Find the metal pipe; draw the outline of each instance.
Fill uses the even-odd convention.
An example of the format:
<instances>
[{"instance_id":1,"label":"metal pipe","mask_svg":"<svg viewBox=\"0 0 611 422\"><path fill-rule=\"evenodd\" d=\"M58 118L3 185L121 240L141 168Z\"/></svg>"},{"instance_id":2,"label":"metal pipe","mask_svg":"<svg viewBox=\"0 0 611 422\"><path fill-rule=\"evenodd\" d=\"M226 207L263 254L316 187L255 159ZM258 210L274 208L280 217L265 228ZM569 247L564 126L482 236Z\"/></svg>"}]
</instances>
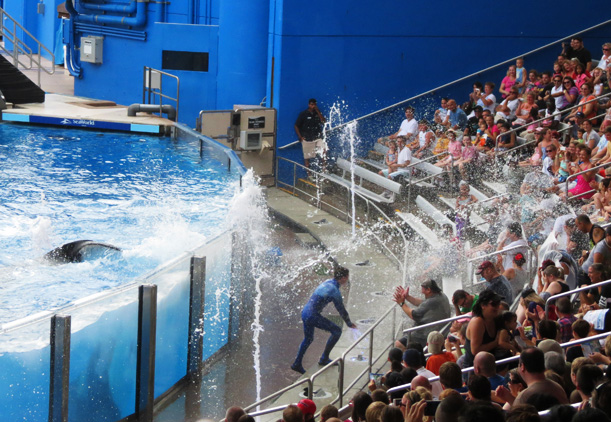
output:
<instances>
[{"instance_id":1,"label":"metal pipe","mask_svg":"<svg viewBox=\"0 0 611 422\"><path fill-rule=\"evenodd\" d=\"M111 24L124 26L139 27L146 25L147 19L147 0L136 0L136 15L133 17L117 16L113 16L101 14L79 14L75 16L75 20L92 23L103 24ZM72 0L67 0L67 3Z\"/></svg>"},{"instance_id":2,"label":"metal pipe","mask_svg":"<svg viewBox=\"0 0 611 422\"><path fill-rule=\"evenodd\" d=\"M473 317L471 315L463 314L464 315L460 315L440 320L425 324L413 327L403 330L404 334L420 330L424 328L427 328L435 326L443 323L450 322L461 319L469 319Z\"/></svg>"},{"instance_id":3,"label":"metal pipe","mask_svg":"<svg viewBox=\"0 0 611 422\"><path fill-rule=\"evenodd\" d=\"M172 105L166 104L162 106L158 106L153 104L133 104L128 107L128 111L127 115L131 117L135 117L137 112L155 112L160 111L166 114L169 120L176 121L176 110Z\"/></svg>"},{"instance_id":4,"label":"metal pipe","mask_svg":"<svg viewBox=\"0 0 611 422\"><path fill-rule=\"evenodd\" d=\"M600 169L605 168L611 165L611 161L592 168L585 170L579 172L569 176L566 180L565 183L565 187L567 195L568 195L568 187L569 181L570 179L574 179L578 176L587 173L595 171Z\"/></svg>"},{"instance_id":5,"label":"metal pipe","mask_svg":"<svg viewBox=\"0 0 611 422\"><path fill-rule=\"evenodd\" d=\"M96 10L109 12L130 14L136 12L136 1L132 0L128 3L91 3L87 0L80 0L80 7L87 10Z\"/></svg>"}]
</instances>

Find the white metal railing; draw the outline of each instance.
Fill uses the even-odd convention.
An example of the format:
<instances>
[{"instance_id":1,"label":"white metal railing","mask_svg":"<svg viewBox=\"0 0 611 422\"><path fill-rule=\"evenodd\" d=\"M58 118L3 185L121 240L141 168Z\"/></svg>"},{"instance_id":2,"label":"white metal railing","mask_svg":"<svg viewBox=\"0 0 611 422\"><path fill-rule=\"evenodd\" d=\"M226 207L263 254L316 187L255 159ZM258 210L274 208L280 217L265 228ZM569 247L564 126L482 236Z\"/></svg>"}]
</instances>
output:
<instances>
[{"instance_id":1,"label":"white metal railing","mask_svg":"<svg viewBox=\"0 0 611 422\"><path fill-rule=\"evenodd\" d=\"M544 319L548 319L548 313L550 304L557 299L562 297L574 295L572 294L577 293L584 291L587 291L598 286L605 285L611 283L611 279L608 280L578 288L551 296L546 300L545 307L545 315Z\"/></svg>"},{"instance_id":2,"label":"white metal railing","mask_svg":"<svg viewBox=\"0 0 611 422\"><path fill-rule=\"evenodd\" d=\"M159 113L162 114L163 99L165 98L176 103L176 117L175 121L178 121L179 103L179 96L180 80L177 76L148 66L143 66L143 77L142 104L155 104L155 100L158 99L159 103ZM163 80L164 76L175 80L176 86L176 98L163 93Z\"/></svg>"},{"instance_id":3,"label":"white metal railing","mask_svg":"<svg viewBox=\"0 0 611 422\"><path fill-rule=\"evenodd\" d=\"M467 280L471 281L473 285L477 284L481 284L480 282L476 283L473 283L473 273L472 275L473 268L470 264L475 261L479 261L484 260L487 258L495 256L516 250L521 249L527 249L527 260L528 267L527 271L529 283L534 279L533 267L536 267L536 265L533 266L533 259L536 255L528 245L519 245L509 248L507 248L489 253L488 254L474 257L467 260Z\"/></svg>"},{"instance_id":4,"label":"white metal railing","mask_svg":"<svg viewBox=\"0 0 611 422\"><path fill-rule=\"evenodd\" d=\"M26 29L3 9L0 7L0 31L3 37L3 41L0 45L0 50L13 58L13 64L17 69L20 65L25 69L32 69L35 64L37 67L37 85L41 87L41 70L48 74L53 74L55 71L55 57L53 53L39 41ZM18 30L22 31L33 40L37 47L37 51L35 54L32 50L23 40L18 37ZM51 68L49 71L42 63L42 54L43 50L50 56L51 64ZM12 44L12 51L6 47L7 43ZM27 61L21 61L24 56Z\"/></svg>"},{"instance_id":5,"label":"white metal railing","mask_svg":"<svg viewBox=\"0 0 611 422\"><path fill-rule=\"evenodd\" d=\"M323 204L344 216L347 222L351 219L352 192L350 187L337 183L322 173L309 169L302 165L294 161L281 157L277 157L276 164L276 169L279 169L280 162L284 162L289 163L292 167L292 185L283 182L276 177L276 183L292 190L293 194L298 193L309 197L316 201L316 206L320 208ZM374 230L370 230L367 234L372 236L398 264L402 271L402 284L406 286L407 280L407 268L408 246L407 240L404 233L390 217L385 213L374 203L358 193L354 192L355 197L357 197L366 204L366 210L365 219L358 221L360 225L368 223L371 219L371 213L378 213L378 218L374 220L377 224L381 222L399 236L402 242L403 257L399 257ZM307 192L298 188L297 183L297 169L308 172L317 178L316 189L320 189L318 181L325 181L331 183L338 188L346 190L348 198L346 209L341 209L332 203L326 202L321 195L314 197Z\"/></svg>"}]
</instances>

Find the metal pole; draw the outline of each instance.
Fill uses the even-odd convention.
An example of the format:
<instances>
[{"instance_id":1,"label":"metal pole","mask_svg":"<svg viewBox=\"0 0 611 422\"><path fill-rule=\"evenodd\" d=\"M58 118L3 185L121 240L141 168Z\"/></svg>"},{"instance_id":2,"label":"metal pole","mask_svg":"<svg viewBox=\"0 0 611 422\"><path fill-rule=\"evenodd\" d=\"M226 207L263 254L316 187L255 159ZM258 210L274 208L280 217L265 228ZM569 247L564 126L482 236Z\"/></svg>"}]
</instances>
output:
<instances>
[{"instance_id":1,"label":"metal pole","mask_svg":"<svg viewBox=\"0 0 611 422\"><path fill-rule=\"evenodd\" d=\"M200 377L203 363L203 335L204 323L203 316L204 312L205 296L206 258L191 257L190 268L190 292L189 315L188 345L187 364L187 374L190 379L197 379Z\"/></svg>"},{"instance_id":2,"label":"metal pole","mask_svg":"<svg viewBox=\"0 0 611 422\"><path fill-rule=\"evenodd\" d=\"M157 285L140 285L139 290L138 327L137 356L136 381L136 399L135 408L137 417L139 422L153 422L154 388L155 365L156 335L157 293Z\"/></svg>"},{"instance_id":3,"label":"metal pole","mask_svg":"<svg viewBox=\"0 0 611 422\"><path fill-rule=\"evenodd\" d=\"M71 327L71 316L55 315L51 318L50 337L50 377L49 400L49 422L68 422L69 383L70 351Z\"/></svg>"},{"instance_id":4,"label":"metal pole","mask_svg":"<svg viewBox=\"0 0 611 422\"><path fill-rule=\"evenodd\" d=\"M339 407L341 408L343 405L343 395L344 383L345 365L345 361L343 357L339 359L339 376L338 380L339 400Z\"/></svg>"}]
</instances>

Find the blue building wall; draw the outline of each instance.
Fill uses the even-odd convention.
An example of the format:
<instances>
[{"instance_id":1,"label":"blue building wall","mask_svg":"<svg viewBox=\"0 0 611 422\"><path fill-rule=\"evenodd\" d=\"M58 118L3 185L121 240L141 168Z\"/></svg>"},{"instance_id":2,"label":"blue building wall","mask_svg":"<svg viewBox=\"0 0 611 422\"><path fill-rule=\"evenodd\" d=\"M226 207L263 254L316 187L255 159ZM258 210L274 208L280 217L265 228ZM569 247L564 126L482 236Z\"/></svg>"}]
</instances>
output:
<instances>
[{"instance_id":1,"label":"blue building wall","mask_svg":"<svg viewBox=\"0 0 611 422\"><path fill-rule=\"evenodd\" d=\"M584 8L566 0L550 3L519 0L508 8L506 4L486 1L424 3L382 0L374 5L367 0L347 0L298 2L279 0L175 0L168 4L147 3L147 24L139 30L146 32L146 42L106 36L104 40L104 63L99 65L82 63L82 78L75 80L75 94L127 104L142 101L142 66L161 68L161 50L166 49L209 53L209 72L168 71L181 79L179 120L193 126L200 109L230 108L233 104L258 104L265 96L267 105L278 109L278 145L284 145L296 139L293 129L294 120L310 97L316 97L324 112L336 101L343 100L345 118L360 116L495 64L596 24L610 18L606 1L592 0ZM36 13L36 2L11 2L11 8L44 39L52 39L51 26L46 20L52 15L50 4L60 0L44 0L47 5L44 23ZM465 100L471 85L470 81L441 91L430 97L424 105L431 108L440 95L449 95L461 102ZM527 58L526 68L549 69L558 51L558 47L548 49L534 57ZM585 36L586 45L598 58L602 42L611 39L611 31L607 28ZM388 122L380 121L369 132L396 130L400 114L388 114ZM482 81L491 80L499 84L506 70L501 68L481 75ZM298 147L280 151L281 155L301 161Z\"/></svg>"}]
</instances>

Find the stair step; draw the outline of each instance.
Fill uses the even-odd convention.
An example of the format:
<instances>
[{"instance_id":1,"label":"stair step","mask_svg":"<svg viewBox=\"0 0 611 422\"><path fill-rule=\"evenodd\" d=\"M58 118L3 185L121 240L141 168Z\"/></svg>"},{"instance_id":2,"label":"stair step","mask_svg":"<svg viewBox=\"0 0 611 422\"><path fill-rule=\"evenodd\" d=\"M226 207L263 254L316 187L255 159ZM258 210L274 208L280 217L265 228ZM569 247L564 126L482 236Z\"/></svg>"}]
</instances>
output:
<instances>
[{"instance_id":1,"label":"stair step","mask_svg":"<svg viewBox=\"0 0 611 422\"><path fill-rule=\"evenodd\" d=\"M38 103L44 102L45 98L45 92L26 76L4 57L0 54L0 88L7 102L15 104Z\"/></svg>"}]
</instances>

